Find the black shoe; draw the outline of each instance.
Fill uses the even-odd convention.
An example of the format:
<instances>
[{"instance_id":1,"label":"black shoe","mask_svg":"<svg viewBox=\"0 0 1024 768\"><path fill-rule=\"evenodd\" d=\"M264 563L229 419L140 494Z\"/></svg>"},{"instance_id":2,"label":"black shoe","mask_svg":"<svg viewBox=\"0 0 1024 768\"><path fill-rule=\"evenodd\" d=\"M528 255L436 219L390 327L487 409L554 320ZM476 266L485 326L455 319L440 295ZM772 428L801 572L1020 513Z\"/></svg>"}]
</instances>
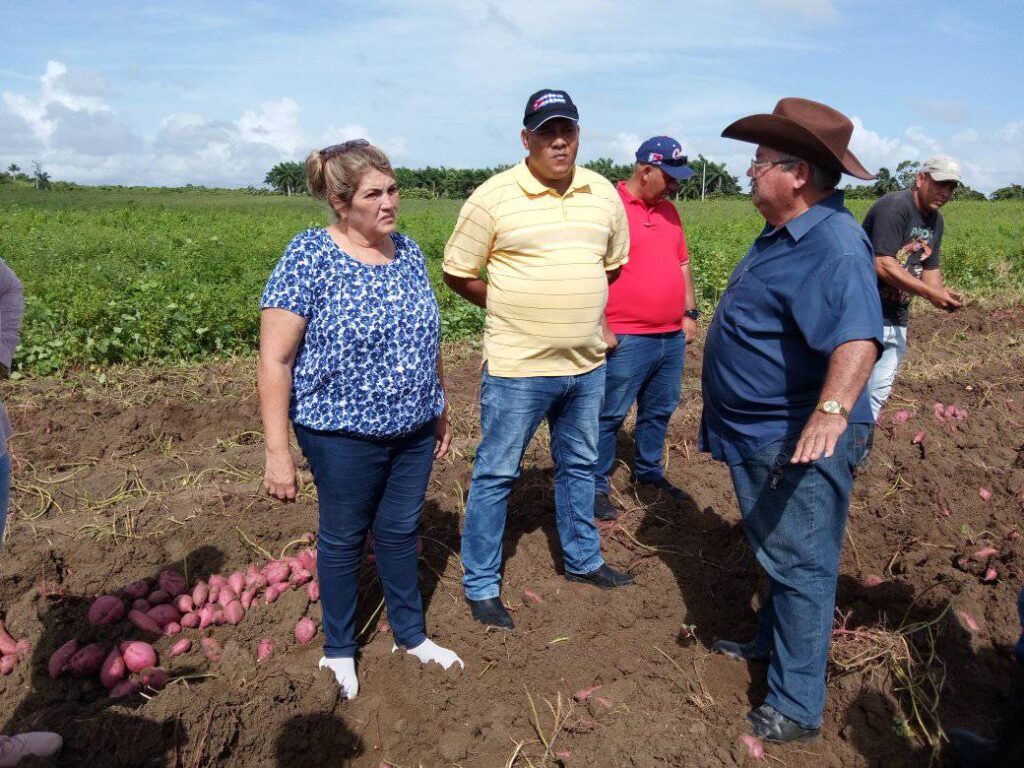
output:
<instances>
[{"instance_id":1,"label":"black shoe","mask_svg":"<svg viewBox=\"0 0 1024 768\"><path fill-rule=\"evenodd\" d=\"M630 574L617 571L604 564L596 570L586 574L578 574L566 572L565 576L567 580L591 584L599 587L608 589L630 585L634 582L634 577Z\"/></svg>"},{"instance_id":2,"label":"black shoe","mask_svg":"<svg viewBox=\"0 0 1024 768\"><path fill-rule=\"evenodd\" d=\"M662 492L674 499L678 501L684 501L692 499L692 496L687 492L679 487L675 486L663 477L654 481L638 481L636 484L642 488L651 488Z\"/></svg>"},{"instance_id":3,"label":"black shoe","mask_svg":"<svg viewBox=\"0 0 1024 768\"><path fill-rule=\"evenodd\" d=\"M502 629L511 630L515 627L511 616L498 597L481 600L472 600L467 597L465 601L469 604L473 618L480 623Z\"/></svg>"},{"instance_id":4,"label":"black shoe","mask_svg":"<svg viewBox=\"0 0 1024 768\"><path fill-rule=\"evenodd\" d=\"M762 663L768 663L770 660L770 651L766 651L756 648L753 642L742 644L734 641L726 640L718 640L713 645L712 650L725 656L733 660L742 661L750 661Z\"/></svg>"},{"instance_id":5,"label":"black shoe","mask_svg":"<svg viewBox=\"0 0 1024 768\"><path fill-rule=\"evenodd\" d=\"M602 493L595 494L594 511L594 516L596 520L605 521L611 521L616 519L620 514L618 509L612 505L608 494Z\"/></svg>"},{"instance_id":6,"label":"black shoe","mask_svg":"<svg viewBox=\"0 0 1024 768\"><path fill-rule=\"evenodd\" d=\"M953 729L948 733L950 744L949 749L953 757L952 764L958 768L995 768L999 754L997 742L980 736L972 732L960 729Z\"/></svg>"},{"instance_id":7,"label":"black shoe","mask_svg":"<svg viewBox=\"0 0 1024 768\"><path fill-rule=\"evenodd\" d=\"M819 735L820 729L816 728L808 729L773 709L770 705L763 704L747 714L746 719L751 723L753 735L768 742L775 743L786 743L794 741L801 741L813 739Z\"/></svg>"}]
</instances>

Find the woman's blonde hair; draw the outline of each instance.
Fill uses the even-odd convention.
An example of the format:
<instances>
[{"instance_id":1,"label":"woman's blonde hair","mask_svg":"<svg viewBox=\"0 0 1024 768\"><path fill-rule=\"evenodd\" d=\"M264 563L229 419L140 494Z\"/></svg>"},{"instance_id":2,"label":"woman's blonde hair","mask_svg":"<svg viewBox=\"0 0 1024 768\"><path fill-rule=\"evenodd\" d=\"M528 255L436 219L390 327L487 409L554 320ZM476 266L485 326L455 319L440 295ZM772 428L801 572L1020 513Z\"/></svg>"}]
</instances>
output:
<instances>
[{"instance_id":1,"label":"woman's blonde hair","mask_svg":"<svg viewBox=\"0 0 1024 768\"><path fill-rule=\"evenodd\" d=\"M345 205L350 204L363 176L371 170L377 170L395 180L396 175L384 151L362 140L355 140L311 152L305 163L307 187L311 196L326 202L337 215L333 200L338 199Z\"/></svg>"}]
</instances>

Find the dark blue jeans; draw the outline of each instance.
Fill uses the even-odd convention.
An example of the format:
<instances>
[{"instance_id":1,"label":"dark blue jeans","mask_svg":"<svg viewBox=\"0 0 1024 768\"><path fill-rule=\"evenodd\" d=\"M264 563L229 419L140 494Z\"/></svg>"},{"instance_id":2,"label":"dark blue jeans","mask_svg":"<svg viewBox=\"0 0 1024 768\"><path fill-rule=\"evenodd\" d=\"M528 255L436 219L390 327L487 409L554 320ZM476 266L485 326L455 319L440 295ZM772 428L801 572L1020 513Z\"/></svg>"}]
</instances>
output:
<instances>
[{"instance_id":1,"label":"dark blue jeans","mask_svg":"<svg viewBox=\"0 0 1024 768\"><path fill-rule=\"evenodd\" d=\"M643 335L622 334L618 336L620 344L608 355L604 401L600 418L598 453L596 472L596 493L609 493L609 478L614 468L617 434L633 403L638 403L634 435L634 479L639 482L655 482L664 477L663 450L670 418L680 402L686 343L684 333L680 332Z\"/></svg>"},{"instance_id":2,"label":"dark blue jeans","mask_svg":"<svg viewBox=\"0 0 1024 768\"><path fill-rule=\"evenodd\" d=\"M318 492L319 514L317 574L320 582L325 645L324 654L327 658L354 657L356 649L355 620L358 581L367 531L373 531L377 568L383 589L388 615L398 645L411 649L426 639L418 573L417 539L420 515L432 464L435 440L432 422L410 434L390 439L371 439L339 433L315 431L294 425L299 444L309 462Z\"/></svg>"},{"instance_id":3,"label":"dark blue jeans","mask_svg":"<svg viewBox=\"0 0 1024 768\"><path fill-rule=\"evenodd\" d=\"M463 581L466 597L472 600L492 599L500 594L502 550L509 494L520 473L521 458L542 419L547 418L551 437L551 451L555 466L556 523L567 573L589 573L603 565L599 536L593 519L594 499L594 466L597 456L598 419L604 388L604 365L581 375L515 378L490 376L485 367L481 388L481 441L476 454L462 535L462 560L465 571Z\"/></svg>"},{"instance_id":4,"label":"dark blue jeans","mask_svg":"<svg viewBox=\"0 0 1024 768\"><path fill-rule=\"evenodd\" d=\"M825 676L835 608L835 592L854 469L870 448L871 426L851 423L839 441L833 456L807 465L789 464L799 434L765 446L741 464L730 467L745 531L756 558L769 577L770 591L759 613L755 644L759 652L772 652L768 675L768 694L765 701L777 711L808 728L820 727L825 701Z\"/></svg>"}]
</instances>

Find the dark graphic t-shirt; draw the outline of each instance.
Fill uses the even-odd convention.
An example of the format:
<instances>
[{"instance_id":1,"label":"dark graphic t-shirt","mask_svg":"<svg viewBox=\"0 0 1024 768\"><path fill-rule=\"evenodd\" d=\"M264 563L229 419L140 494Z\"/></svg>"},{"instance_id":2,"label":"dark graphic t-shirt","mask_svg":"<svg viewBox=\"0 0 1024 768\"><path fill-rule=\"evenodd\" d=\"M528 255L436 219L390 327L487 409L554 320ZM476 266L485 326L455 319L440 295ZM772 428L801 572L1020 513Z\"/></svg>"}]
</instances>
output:
<instances>
[{"instance_id":1,"label":"dark graphic t-shirt","mask_svg":"<svg viewBox=\"0 0 1024 768\"><path fill-rule=\"evenodd\" d=\"M911 189L886 194L872 206L862 224L871 242L875 255L893 256L913 277L920 278L923 270L940 268L940 249L943 232L943 218L937 211L931 211L926 215L921 214L914 201ZM878 280L884 322L889 325L907 326L912 294Z\"/></svg>"}]
</instances>

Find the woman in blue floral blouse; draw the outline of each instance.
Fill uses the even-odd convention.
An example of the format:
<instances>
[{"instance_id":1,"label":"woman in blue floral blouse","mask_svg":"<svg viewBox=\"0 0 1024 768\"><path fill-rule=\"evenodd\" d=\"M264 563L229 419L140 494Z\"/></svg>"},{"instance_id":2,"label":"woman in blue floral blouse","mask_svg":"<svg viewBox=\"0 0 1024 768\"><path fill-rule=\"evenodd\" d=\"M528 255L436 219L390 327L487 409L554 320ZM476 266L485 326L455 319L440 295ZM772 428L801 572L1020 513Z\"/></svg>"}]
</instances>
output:
<instances>
[{"instance_id":1,"label":"woman in blue floral blouse","mask_svg":"<svg viewBox=\"0 0 1024 768\"><path fill-rule=\"evenodd\" d=\"M320 666L332 669L347 699L357 695L355 616L358 578L367 532L373 531L376 561L396 644L426 663L434 660L446 668L463 662L453 651L440 647L426 636L418 576L417 538L420 515L433 460L444 458L450 442L440 351L440 317L421 250L413 240L397 232L398 194L394 171L384 153L362 139L312 152L305 165L309 193L327 203L337 218L329 227L304 231L292 240L271 276L263 294L259 367L259 389L266 444L265 489L281 501L295 500L298 490L295 464L289 449L288 422L292 421L299 445L309 463L319 496L318 562L325 640Z\"/></svg>"}]
</instances>

